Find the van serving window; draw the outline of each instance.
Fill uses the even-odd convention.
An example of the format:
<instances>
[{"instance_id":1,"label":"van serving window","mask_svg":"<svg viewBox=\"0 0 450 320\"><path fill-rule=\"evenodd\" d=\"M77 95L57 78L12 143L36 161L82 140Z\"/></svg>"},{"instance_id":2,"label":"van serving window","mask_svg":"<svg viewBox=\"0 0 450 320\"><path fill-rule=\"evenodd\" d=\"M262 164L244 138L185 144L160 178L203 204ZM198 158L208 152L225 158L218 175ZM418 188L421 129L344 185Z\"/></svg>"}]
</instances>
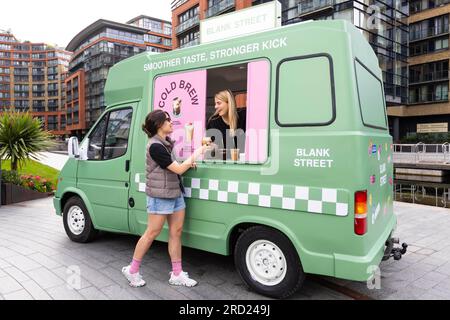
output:
<instances>
[{"instance_id":1,"label":"van serving window","mask_svg":"<svg viewBox=\"0 0 450 320\"><path fill-rule=\"evenodd\" d=\"M211 140L213 148L204 155L204 161L220 163L264 163L268 156L268 139L270 64L266 59L205 69L160 76L155 79L153 110L161 109L168 112L172 118L174 129L171 137L176 141L175 153L180 160L186 158L205 141ZM216 96L228 101L229 108L221 110L216 104Z\"/></svg>"},{"instance_id":2,"label":"van serving window","mask_svg":"<svg viewBox=\"0 0 450 320\"><path fill-rule=\"evenodd\" d=\"M386 129L386 110L384 97L384 93L381 80L376 77L372 72L357 59L355 59L355 69L357 84L358 96L362 120L362 121L365 126L379 129Z\"/></svg>"},{"instance_id":3,"label":"van serving window","mask_svg":"<svg viewBox=\"0 0 450 320\"><path fill-rule=\"evenodd\" d=\"M331 57L326 54L317 54L306 56L289 58L281 61L277 68L276 112L275 110L277 124L282 127L315 126L322 126L331 124L335 119L336 115L335 104L335 98L333 70L333 65Z\"/></svg>"}]
</instances>

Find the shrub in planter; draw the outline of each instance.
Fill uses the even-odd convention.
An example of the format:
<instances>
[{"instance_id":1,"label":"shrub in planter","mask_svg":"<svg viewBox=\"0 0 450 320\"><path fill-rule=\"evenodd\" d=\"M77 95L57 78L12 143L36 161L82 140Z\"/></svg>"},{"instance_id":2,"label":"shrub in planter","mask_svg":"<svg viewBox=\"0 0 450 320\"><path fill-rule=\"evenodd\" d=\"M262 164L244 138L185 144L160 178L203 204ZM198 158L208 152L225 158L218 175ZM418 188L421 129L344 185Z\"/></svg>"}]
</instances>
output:
<instances>
[{"instance_id":1,"label":"shrub in planter","mask_svg":"<svg viewBox=\"0 0 450 320\"><path fill-rule=\"evenodd\" d=\"M2 170L1 175L1 179L2 183L10 183L16 185L20 185L22 184L22 180L19 174L15 171L10 171Z\"/></svg>"},{"instance_id":2,"label":"shrub in planter","mask_svg":"<svg viewBox=\"0 0 450 320\"><path fill-rule=\"evenodd\" d=\"M2 171L1 204L4 205L43 198L52 195L55 188L51 182L39 176L26 175L20 176L16 171Z\"/></svg>"},{"instance_id":3,"label":"shrub in planter","mask_svg":"<svg viewBox=\"0 0 450 320\"><path fill-rule=\"evenodd\" d=\"M27 175L23 175L20 177L22 186L23 186L28 189L33 190L40 192L53 192L55 189L52 183L48 180L39 176Z\"/></svg>"}]
</instances>

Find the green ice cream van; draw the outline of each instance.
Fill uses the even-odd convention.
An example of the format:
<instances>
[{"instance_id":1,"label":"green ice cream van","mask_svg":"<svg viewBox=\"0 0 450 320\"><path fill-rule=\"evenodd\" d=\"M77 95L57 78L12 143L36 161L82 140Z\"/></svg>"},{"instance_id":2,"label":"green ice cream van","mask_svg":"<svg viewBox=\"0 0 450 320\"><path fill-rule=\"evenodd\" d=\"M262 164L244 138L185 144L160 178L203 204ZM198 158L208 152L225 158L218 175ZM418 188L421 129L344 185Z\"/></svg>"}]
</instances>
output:
<instances>
[{"instance_id":1,"label":"green ice cream van","mask_svg":"<svg viewBox=\"0 0 450 320\"><path fill-rule=\"evenodd\" d=\"M225 149L220 158L206 155L199 161L197 170L190 170L183 177L187 207L183 238L184 246L224 255L233 255L238 273L251 290L271 297L286 298L301 287L307 273L360 281L368 280L382 260L400 259L408 246L394 247L398 240L392 236L397 223L393 210L393 146L388 127L381 70L372 48L357 28L343 20L308 22L164 53L143 53L122 61L110 69L105 87L106 109L79 145L76 137L69 140L69 159L60 173L54 204L57 214L62 216L65 229L71 241L86 242L93 240L98 230L141 235L147 227L145 165L148 139L140 127L151 110L161 109L169 112L173 121L176 156L181 160L201 144L206 132L207 121L214 112L214 94L225 88L232 91L238 107L246 113L246 132L239 143L238 157L228 157ZM167 242L169 230L165 227L158 240Z\"/></svg>"}]
</instances>

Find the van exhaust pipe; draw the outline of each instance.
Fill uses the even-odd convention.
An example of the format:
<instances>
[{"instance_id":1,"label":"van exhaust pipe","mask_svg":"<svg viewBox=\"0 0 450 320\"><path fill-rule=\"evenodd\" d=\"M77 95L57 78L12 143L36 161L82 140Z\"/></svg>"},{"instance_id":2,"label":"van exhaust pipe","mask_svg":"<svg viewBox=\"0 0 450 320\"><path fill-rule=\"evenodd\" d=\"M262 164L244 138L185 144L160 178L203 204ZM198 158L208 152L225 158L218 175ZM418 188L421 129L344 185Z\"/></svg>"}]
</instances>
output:
<instances>
[{"instance_id":1,"label":"van exhaust pipe","mask_svg":"<svg viewBox=\"0 0 450 320\"><path fill-rule=\"evenodd\" d=\"M386 261L392 257L397 261L401 259L403 254L404 255L407 251L408 244L404 243L403 243L401 248L399 247L394 247L395 244L399 244L400 243L399 238L391 238L386 241L386 247L382 261Z\"/></svg>"}]
</instances>

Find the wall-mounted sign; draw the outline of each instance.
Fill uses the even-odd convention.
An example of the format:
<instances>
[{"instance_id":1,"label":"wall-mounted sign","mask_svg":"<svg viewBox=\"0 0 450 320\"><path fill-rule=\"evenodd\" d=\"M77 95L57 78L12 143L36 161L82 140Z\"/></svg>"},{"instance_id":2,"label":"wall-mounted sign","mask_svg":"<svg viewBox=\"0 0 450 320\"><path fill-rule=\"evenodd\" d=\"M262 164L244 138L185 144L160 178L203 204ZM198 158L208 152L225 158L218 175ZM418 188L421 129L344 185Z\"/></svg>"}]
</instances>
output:
<instances>
[{"instance_id":1,"label":"wall-mounted sign","mask_svg":"<svg viewBox=\"0 0 450 320\"><path fill-rule=\"evenodd\" d=\"M228 14L218 16L200 21L200 43L207 43L243 35L271 29L281 26L281 3L277 1L271 2L244 9Z\"/></svg>"},{"instance_id":2,"label":"wall-mounted sign","mask_svg":"<svg viewBox=\"0 0 450 320\"><path fill-rule=\"evenodd\" d=\"M437 133L441 132L446 133L448 132L448 123L426 123L422 124L417 124L417 133Z\"/></svg>"}]
</instances>

